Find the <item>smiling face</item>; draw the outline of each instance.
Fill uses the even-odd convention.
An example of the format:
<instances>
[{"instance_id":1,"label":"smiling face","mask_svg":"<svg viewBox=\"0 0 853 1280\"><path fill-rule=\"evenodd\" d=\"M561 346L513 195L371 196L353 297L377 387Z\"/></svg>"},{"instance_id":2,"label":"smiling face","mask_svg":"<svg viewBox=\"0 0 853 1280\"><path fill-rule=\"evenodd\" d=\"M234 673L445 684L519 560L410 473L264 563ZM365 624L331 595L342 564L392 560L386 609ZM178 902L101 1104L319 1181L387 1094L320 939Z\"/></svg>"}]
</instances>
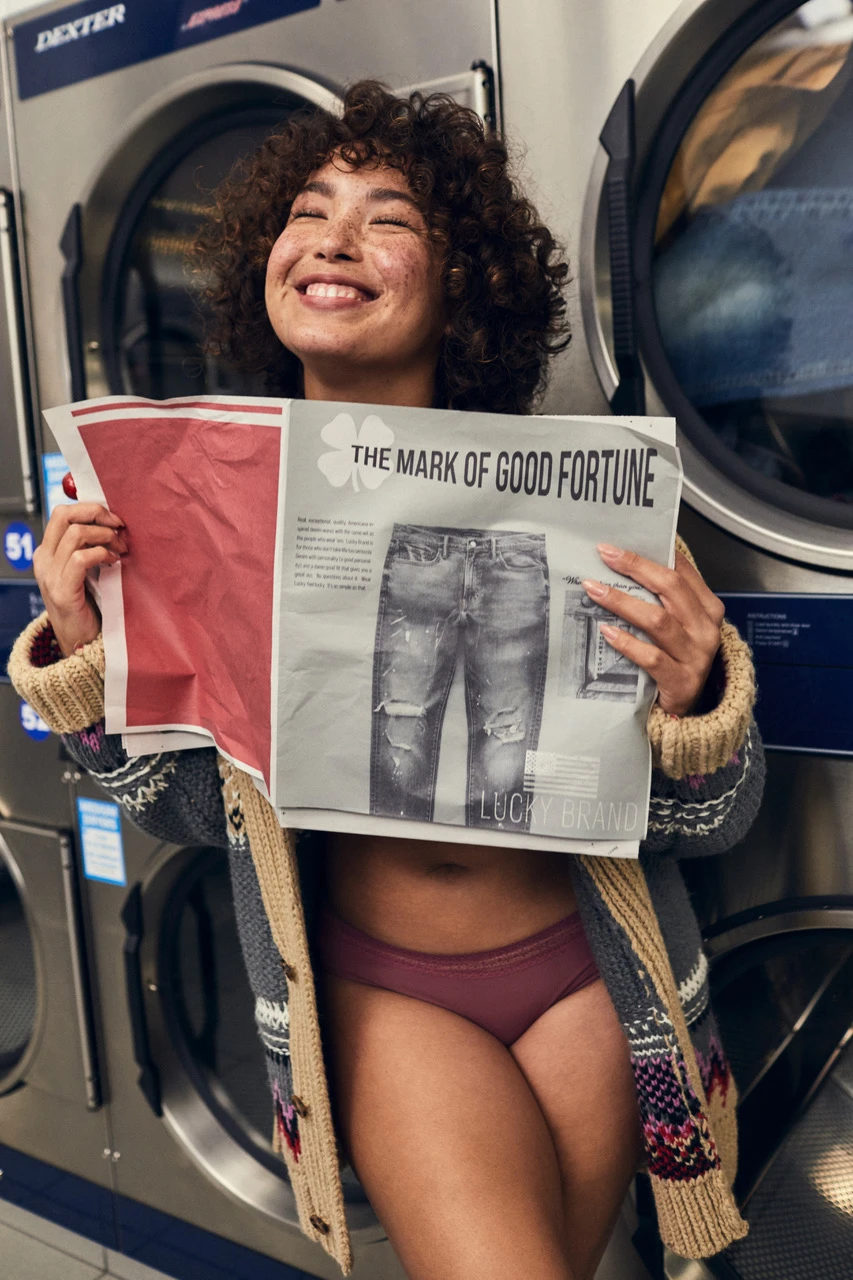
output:
<instances>
[{"instance_id":1,"label":"smiling face","mask_svg":"<svg viewBox=\"0 0 853 1280\"><path fill-rule=\"evenodd\" d=\"M278 339L302 361L306 396L357 399L371 398L368 387L383 388L387 403L430 403L445 319L440 260L429 238L425 217L411 195L403 172L383 165L353 168L337 158L318 168L294 200L286 226L273 247L267 266L265 293L267 313Z\"/></svg>"}]
</instances>

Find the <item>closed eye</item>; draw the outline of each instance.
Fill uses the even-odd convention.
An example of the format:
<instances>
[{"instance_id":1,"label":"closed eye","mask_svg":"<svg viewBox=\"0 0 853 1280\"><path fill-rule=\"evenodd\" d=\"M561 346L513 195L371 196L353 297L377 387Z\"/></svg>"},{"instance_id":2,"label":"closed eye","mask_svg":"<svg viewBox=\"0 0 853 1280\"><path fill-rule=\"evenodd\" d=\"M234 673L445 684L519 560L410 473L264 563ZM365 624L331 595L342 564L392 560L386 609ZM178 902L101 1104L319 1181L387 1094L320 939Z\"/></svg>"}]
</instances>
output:
<instances>
[{"instance_id":1,"label":"closed eye","mask_svg":"<svg viewBox=\"0 0 853 1280\"><path fill-rule=\"evenodd\" d=\"M375 218L372 220L374 224L390 224L405 227L409 229L413 229L410 222L403 218L386 215L380 218Z\"/></svg>"}]
</instances>

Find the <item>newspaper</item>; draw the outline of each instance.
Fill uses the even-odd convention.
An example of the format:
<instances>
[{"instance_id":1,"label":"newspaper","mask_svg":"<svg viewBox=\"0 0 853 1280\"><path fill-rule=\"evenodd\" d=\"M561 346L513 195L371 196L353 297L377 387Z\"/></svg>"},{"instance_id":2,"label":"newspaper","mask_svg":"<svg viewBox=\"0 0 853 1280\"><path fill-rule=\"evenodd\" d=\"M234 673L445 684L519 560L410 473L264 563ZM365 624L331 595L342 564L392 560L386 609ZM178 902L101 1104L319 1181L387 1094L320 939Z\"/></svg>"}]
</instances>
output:
<instances>
[{"instance_id":1,"label":"newspaper","mask_svg":"<svg viewBox=\"0 0 853 1280\"><path fill-rule=\"evenodd\" d=\"M649 677L608 645L599 628L614 619L584 593L581 580L592 577L652 600L649 592L607 569L594 548L599 541L624 546L671 565L682 475L672 419L517 416L284 400L207 397L159 402L110 397L48 411L45 416L71 468L81 500L103 501L126 521L131 551L126 562L100 570L97 585L104 622L106 727L134 754L213 745L253 777L284 825L633 857L646 830L651 762L645 725L656 688Z\"/></svg>"}]
</instances>

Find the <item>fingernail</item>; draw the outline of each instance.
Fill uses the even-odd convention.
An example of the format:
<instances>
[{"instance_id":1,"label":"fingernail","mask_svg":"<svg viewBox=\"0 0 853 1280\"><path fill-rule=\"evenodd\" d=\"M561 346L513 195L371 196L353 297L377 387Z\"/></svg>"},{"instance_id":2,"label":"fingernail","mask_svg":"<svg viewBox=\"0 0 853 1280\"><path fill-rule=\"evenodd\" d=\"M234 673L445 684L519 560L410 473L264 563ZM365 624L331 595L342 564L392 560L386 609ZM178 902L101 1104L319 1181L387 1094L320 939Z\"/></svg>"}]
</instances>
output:
<instances>
[{"instance_id":1,"label":"fingernail","mask_svg":"<svg viewBox=\"0 0 853 1280\"><path fill-rule=\"evenodd\" d=\"M598 599L603 598L607 592L607 588L602 584L596 580L582 580L582 585L587 594L592 597Z\"/></svg>"},{"instance_id":2,"label":"fingernail","mask_svg":"<svg viewBox=\"0 0 853 1280\"><path fill-rule=\"evenodd\" d=\"M615 558L623 554L622 549L610 544L603 543L597 545L597 549L600 555L606 559L611 558Z\"/></svg>"},{"instance_id":3,"label":"fingernail","mask_svg":"<svg viewBox=\"0 0 853 1280\"><path fill-rule=\"evenodd\" d=\"M600 631L604 636L606 640L611 641L618 639L620 633L617 628L608 624L601 624L599 628Z\"/></svg>"}]
</instances>

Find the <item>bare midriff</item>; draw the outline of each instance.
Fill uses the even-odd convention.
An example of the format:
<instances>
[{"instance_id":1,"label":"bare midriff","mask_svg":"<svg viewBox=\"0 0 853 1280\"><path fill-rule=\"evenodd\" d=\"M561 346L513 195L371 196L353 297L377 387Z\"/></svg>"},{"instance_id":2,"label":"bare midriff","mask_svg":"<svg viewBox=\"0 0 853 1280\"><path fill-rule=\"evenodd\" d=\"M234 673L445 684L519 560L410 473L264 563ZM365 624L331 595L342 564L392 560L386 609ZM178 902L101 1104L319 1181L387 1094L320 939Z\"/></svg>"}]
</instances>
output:
<instances>
[{"instance_id":1,"label":"bare midriff","mask_svg":"<svg viewBox=\"0 0 853 1280\"><path fill-rule=\"evenodd\" d=\"M522 940L570 915L577 906L570 878L568 855L552 852L338 834L327 835L326 878L328 905L338 916L373 937L395 946L437 954L451 954L488 950Z\"/></svg>"}]
</instances>

